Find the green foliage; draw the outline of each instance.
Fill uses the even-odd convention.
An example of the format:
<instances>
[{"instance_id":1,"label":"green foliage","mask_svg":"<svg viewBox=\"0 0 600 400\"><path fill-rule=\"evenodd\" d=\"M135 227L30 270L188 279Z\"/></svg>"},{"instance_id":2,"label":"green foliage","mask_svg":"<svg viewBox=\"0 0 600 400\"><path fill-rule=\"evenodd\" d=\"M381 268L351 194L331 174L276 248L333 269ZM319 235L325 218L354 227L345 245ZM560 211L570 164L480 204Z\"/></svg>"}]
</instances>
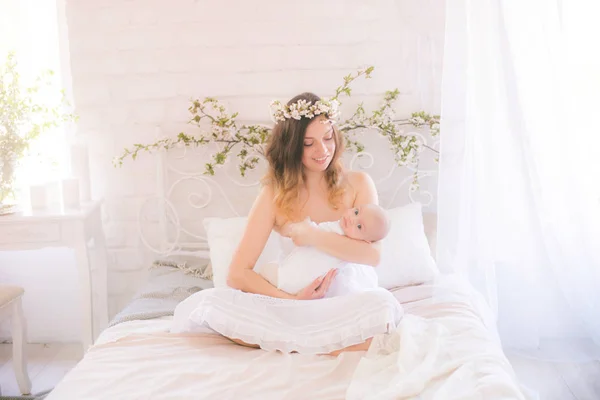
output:
<instances>
[{"instance_id":1,"label":"green foliage","mask_svg":"<svg viewBox=\"0 0 600 400\"><path fill-rule=\"evenodd\" d=\"M257 155L262 156L272 128L260 125L239 125L236 119L239 113L229 114L224 106L215 98L208 97L203 100L193 100L188 110L191 114L189 123L201 130L194 136L183 133L174 138L164 138L148 145L136 144L130 149L124 149L121 155L114 159L115 166L121 166L127 157L135 159L140 151L151 151L161 149L169 149L180 146L197 146L209 143L219 144L219 150L212 154L210 161L205 164L205 174L214 175L218 165L223 165L236 149L239 171L242 176L256 167L260 159ZM356 131L374 129L388 139L398 165L417 165L419 155L425 146L419 137L414 135L405 135L402 126L409 125L419 128L427 126L433 136L439 134L439 116L431 115L422 111L412 113L409 119L395 119L393 104L401 93L397 89L385 92L381 106L369 114L362 103L358 105L351 118L337 122L339 129L344 132L345 144L350 151L363 152L365 146L352 136ZM350 96L352 92L350 85L359 77L370 78L375 67L371 66L344 77L342 85L337 88L333 97L326 99L330 101L338 100L343 95ZM432 152L438 152L429 147Z\"/></svg>"},{"instance_id":2,"label":"green foliage","mask_svg":"<svg viewBox=\"0 0 600 400\"><path fill-rule=\"evenodd\" d=\"M26 88L18 71L17 61L14 52L9 52L4 63L0 68L0 203L13 194L16 164L26 153L31 143L46 131L56 128L67 122L77 120L76 116L63 110L68 104L65 98L65 93L61 90L62 98L60 104L53 105L43 104L36 102L36 97L44 88L49 87L53 72L48 70L39 75L32 86Z\"/></svg>"}]
</instances>

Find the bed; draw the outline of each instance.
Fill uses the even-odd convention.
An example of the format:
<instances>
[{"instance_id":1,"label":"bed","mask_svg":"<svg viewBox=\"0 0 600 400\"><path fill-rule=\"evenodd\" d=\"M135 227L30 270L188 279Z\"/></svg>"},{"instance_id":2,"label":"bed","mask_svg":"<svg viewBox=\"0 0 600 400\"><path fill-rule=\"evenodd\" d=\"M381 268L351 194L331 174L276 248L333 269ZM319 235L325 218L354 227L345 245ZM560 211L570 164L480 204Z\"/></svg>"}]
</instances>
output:
<instances>
[{"instance_id":1,"label":"bed","mask_svg":"<svg viewBox=\"0 0 600 400\"><path fill-rule=\"evenodd\" d=\"M399 348L375 351L346 353L337 357L279 353L242 347L216 334L170 334L173 309L177 303L194 292L211 287L213 282L176 266L176 262L170 266L164 263L155 264L147 283L130 304L117 315L79 362L52 391L46 400L95 399L434 399L522 399L526 398L502 349L490 311L475 291L456 276L437 274L430 280L388 289L405 308L406 314L395 333L399 339ZM250 176L241 181L224 170L222 178L212 178L185 171L182 166L186 158L187 148L181 155L157 154L157 195L147 201L140 211L140 240L160 260L188 257L215 264L215 246L206 235L194 231L208 218L242 218L249 208L257 187ZM396 167L384 172L376 181L384 206L391 207L394 202L416 202L414 188L409 189L404 199L398 199L399 190L411 181L412 175L405 179L396 177ZM425 204L422 229L434 248L435 219L426 207L435 201L426 186L422 186L420 203ZM349 159L350 167L357 168L373 167L369 154ZM420 171L421 177L435 176L431 171ZM188 211L181 211L183 202L189 207ZM199 170L192 165L188 171ZM398 184L389 186L390 179Z\"/></svg>"}]
</instances>

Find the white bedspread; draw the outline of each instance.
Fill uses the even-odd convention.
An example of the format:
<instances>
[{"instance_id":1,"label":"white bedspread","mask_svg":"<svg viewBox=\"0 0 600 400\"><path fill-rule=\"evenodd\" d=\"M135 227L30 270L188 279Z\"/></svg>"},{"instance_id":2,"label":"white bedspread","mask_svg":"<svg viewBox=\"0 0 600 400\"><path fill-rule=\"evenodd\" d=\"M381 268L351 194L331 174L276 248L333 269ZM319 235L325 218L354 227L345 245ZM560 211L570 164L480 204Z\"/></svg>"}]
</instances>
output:
<instances>
[{"instance_id":1,"label":"white bedspread","mask_svg":"<svg viewBox=\"0 0 600 400\"><path fill-rule=\"evenodd\" d=\"M106 330L80 363L58 385L46 400L97 399L389 399L486 399L524 399L511 367L501 350L496 336L486 327L485 310L470 293L469 289L447 280L435 285L424 285L397 290L393 293L404 306L407 314L394 334L375 340L368 352L346 353L338 357L285 354L241 347L222 337L212 334L169 334L170 319L127 322Z\"/></svg>"}]
</instances>

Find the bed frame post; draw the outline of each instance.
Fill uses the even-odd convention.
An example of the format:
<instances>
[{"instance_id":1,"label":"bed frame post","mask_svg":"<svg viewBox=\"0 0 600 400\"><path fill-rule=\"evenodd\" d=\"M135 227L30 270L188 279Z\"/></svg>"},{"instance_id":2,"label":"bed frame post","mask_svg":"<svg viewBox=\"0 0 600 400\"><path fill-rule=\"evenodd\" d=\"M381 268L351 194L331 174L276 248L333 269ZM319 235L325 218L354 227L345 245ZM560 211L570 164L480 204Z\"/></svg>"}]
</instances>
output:
<instances>
[{"instance_id":1,"label":"bed frame post","mask_svg":"<svg viewBox=\"0 0 600 400\"><path fill-rule=\"evenodd\" d=\"M166 222L167 218L166 214L168 211L166 205L167 196L165 184L166 180L165 174L166 156L166 150L159 147L157 157L157 178L156 182L157 186L156 188L159 205L158 220L159 248L162 255L168 247L167 241L168 241L167 223ZM157 125L155 131L155 140L159 140L161 137L161 127Z\"/></svg>"}]
</instances>

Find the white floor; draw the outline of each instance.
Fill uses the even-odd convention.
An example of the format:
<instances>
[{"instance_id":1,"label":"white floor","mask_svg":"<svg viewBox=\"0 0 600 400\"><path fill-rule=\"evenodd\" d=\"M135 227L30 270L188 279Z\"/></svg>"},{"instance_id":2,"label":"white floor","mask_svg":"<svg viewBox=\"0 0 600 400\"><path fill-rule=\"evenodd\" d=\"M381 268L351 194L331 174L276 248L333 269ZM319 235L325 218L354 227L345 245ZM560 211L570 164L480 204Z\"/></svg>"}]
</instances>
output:
<instances>
[{"instance_id":1,"label":"white floor","mask_svg":"<svg viewBox=\"0 0 600 400\"><path fill-rule=\"evenodd\" d=\"M522 385L538 392L540 400L600 400L600 362L576 363L555 363L538 361L516 356L508 356L510 361Z\"/></svg>"},{"instance_id":2,"label":"white floor","mask_svg":"<svg viewBox=\"0 0 600 400\"><path fill-rule=\"evenodd\" d=\"M80 344L57 344L29 344L26 350L29 376L32 382L32 393L35 394L51 389L65 376L68 371L74 367L81 358L84 350ZM20 395L11 362L12 344L0 344L0 386L3 396Z\"/></svg>"},{"instance_id":3,"label":"white floor","mask_svg":"<svg viewBox=\"0 0 600 400\"><path fill-rule=\"evenodd\" d=\"M509 358L522 384L538 392L540 400L600 400L600 362L595 362L578 364L570 363L545 363L514 356ZM82 347L78 344L30 344L27 349L28 363L28 368L33 387L32 393L38 393L53 388L80 359L82 355ZM11 363L11 344L0 344L0 386L2 390L2 395L19 395Z\"/></svg>"}]
</instances>

